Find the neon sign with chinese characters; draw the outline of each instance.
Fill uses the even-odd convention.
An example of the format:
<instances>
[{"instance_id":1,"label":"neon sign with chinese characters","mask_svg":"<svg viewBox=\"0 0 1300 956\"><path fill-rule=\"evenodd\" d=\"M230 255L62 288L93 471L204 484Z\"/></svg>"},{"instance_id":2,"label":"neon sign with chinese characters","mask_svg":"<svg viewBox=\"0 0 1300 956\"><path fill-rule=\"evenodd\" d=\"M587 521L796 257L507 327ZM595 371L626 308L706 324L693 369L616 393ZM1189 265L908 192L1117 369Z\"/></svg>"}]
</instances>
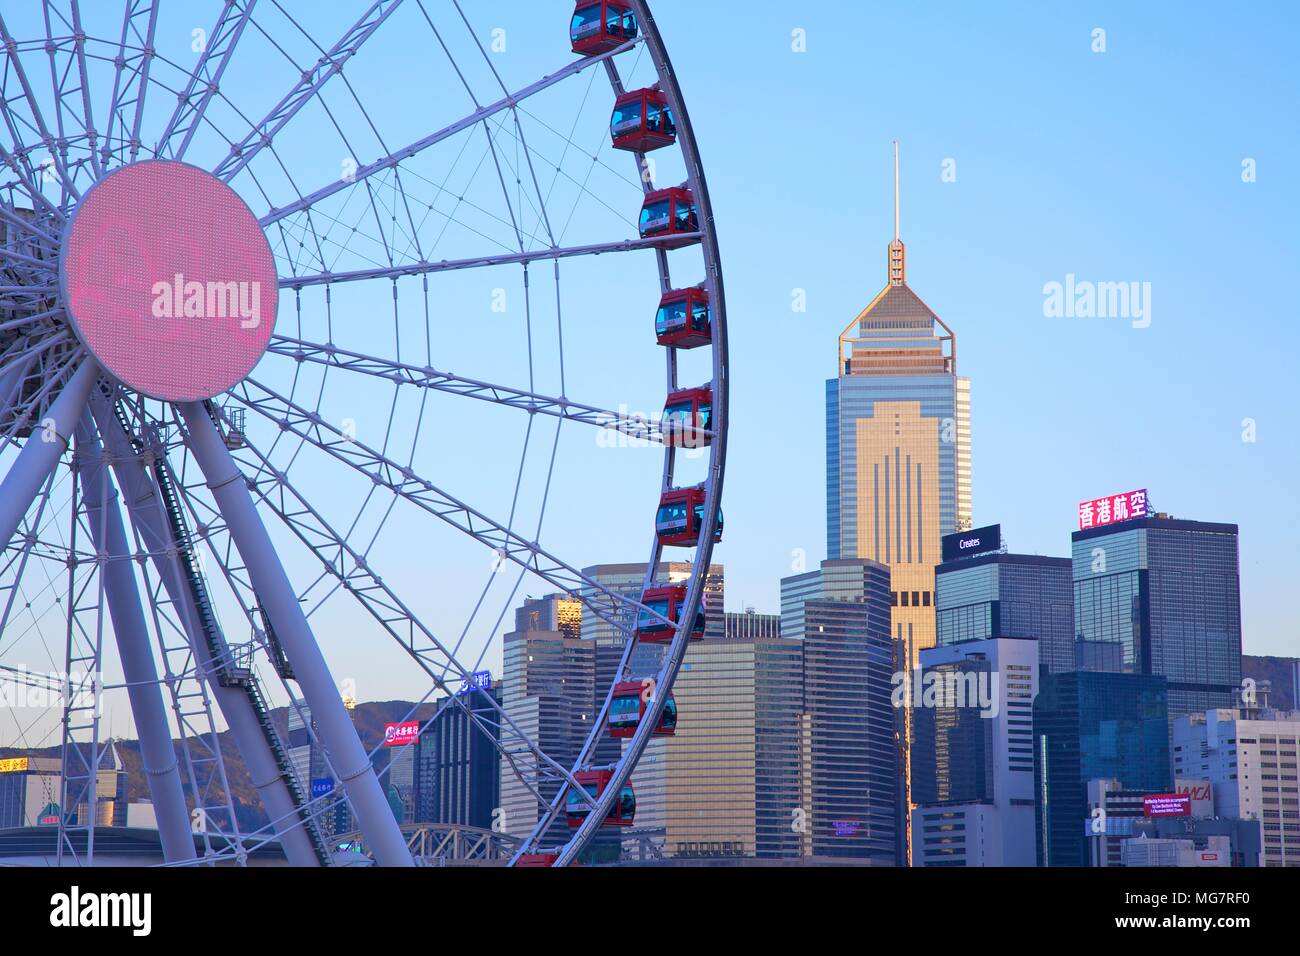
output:
<instances>
[{"instance_id":1,"label":"neon sign with chinese characters","mask_svg":"<svg viewBox=\"0 0 1300 956\"><path fill-rule=\"evenodd\" d=\"M1148 499L1146 490L1142 489L1081 502L1078 511L1079 529L1084 530L1108 525L1136 518L1145 517L1148 513Z\"/></svg>"}]
</instances>

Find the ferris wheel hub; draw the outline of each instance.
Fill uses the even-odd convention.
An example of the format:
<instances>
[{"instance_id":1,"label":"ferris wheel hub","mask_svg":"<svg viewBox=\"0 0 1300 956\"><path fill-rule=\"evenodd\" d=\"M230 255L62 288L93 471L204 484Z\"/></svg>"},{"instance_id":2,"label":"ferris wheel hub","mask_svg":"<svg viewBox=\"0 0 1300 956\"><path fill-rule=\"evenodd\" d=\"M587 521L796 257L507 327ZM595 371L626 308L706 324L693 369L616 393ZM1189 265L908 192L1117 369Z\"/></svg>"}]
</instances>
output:
<instances>
[{"instance_id":1,"label":"ferris wheel hub","mask_svg":"<svg viewBox=\"0 0 1300 956\"><path fill-rule=\"evenodd\" d=\"M87 191L67 224L60 264L60 280L67 317L79 339L109 373L132 389L158 400L182 402L210 399L230 389L252 371L266 349L274 328L278 299L278 282L272 250L256 217L239 196L220 179L196 167L172 160L148 160L115 169Z\"/></svg>"}]
</instances>

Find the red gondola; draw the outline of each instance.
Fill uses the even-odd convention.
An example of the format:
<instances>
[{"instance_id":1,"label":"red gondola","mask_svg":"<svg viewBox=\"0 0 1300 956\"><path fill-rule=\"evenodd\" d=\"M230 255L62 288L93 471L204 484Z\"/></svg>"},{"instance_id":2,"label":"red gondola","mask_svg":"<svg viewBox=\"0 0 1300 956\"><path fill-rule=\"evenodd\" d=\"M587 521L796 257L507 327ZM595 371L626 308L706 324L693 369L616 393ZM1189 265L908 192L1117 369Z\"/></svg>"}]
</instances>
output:
<instances>
[{"instance_id":1,"label":"red gondola","mask_svg":"<svg viewBox=\"0 0 1300 956\"><path fill-rule=\"evenodd\" d=\"M517 867L552 867L559 857L558 853L534 853L532 854L522 854L514 865Z\"/></svg>"},{"instance_id":2,"label":"red gondola","mask_svg":"<svg viewBox=\"0 0 1300 956\"><path fill-rule=\"evenodd\" d=\"M698 215L693 195L689 189L682 185L652 192L645 196L639 222L639 231L642 238L661 238L663 248L674 249L698 242Z\"/></svg>"},{"instance_id":3,"label":"red gondola","mask_svg":"<svg viewBox=\"0 0 1300 956\"><path fill-rule=\"evenodd\" d=\"M711 312L708 292L702 288L696 287L670 291L662 296L656 318L656 332L658 345L684 349L693 348L711 343Z\"/></svg>"},{"instance_id":4,"label":"red gondola","mask_svg":"<svg viewBox=\"0 0 1300 956\"><path fill-rule=\"evenodd\" d=\"M671 392L666 401L661 424L664 443L675 447L698 448L710 445L711 437L706 431L711 428L712 416L712 391L709 386Z\"/></svg>"},{"instance_id":5,"label":"red gondola","mask_svg":"<svg viewBox=\"0 0 1300 956\"><path fill-rule=\"evenodd\" d=\"M647 643L670 643L679 622L679 616L686 599L686 585L673 585L646 589L639 603L672 623L666 623L643 609L637 617L636 637L639 641ZM692 640L703 640L706 621L703 606L697 612L688 637Z\"/></svg>"},{"instance_id":6,"label":"red gondola","mask_svg":"<svg viewBox=\"0 0 1300 956\"><path fill-rule=\"evenodd\" d=\"M614 148L644 153L674 144L677 132L666 94L657 89L647 88L624 93L617 97L611 119L612 144Z\"/></svg>"},{"instance_id":7,"label":"red gondola","mask_svg":"<svg viewBox=\"0 0 1300 956\"><path fill-rule=\"evenodd\" d=\"M629 826L633 823L636 806L635 793L630 785L624 785L601 826ZM612 772L607 770L599 771L581 771L575 774L575 781L594 798L600 798L612 778ZM588 804L583 800L579 792L570 786L566 799L566 813L568 825L573 828L579 827L590 811Z\"/></svg>"},{"instance_id":8,"label":"red gondola","mask_svg":"<svg viewBox=\"0 0 1300 956\"><path fill-rule=\"evenodd\" d=\"M638 35L637 19L629 4L615 0L581 0L576 5L571 24L571 40L573 53L595 56L617 48Z\"/></svg>"},{"instance_id":9,"label":"red gondola","mask_svg":"<svg viewBox=\"0 0 1300 956\"><path fill-rule=\"evenodd\" d=\"M631 738L645 713L647 704L646 695L647 686L653 686L651 681L620 682L615 686L608 721L608 727L611 738ZM675 732L678 715L676 701L670 693L666 701L658 723L653 733L657 736L672 736Z\"/></svg>"},{"instance_id":10,"label":"red gondola","mask_svg":"<svg viewBox=\"0 0 1300 956\"><path fill-rule=\"evenodd\" d=\"M695 546L699 538L699 532L702 526L706 492L702 485L689 488L673 489L663 493L656 516L656 533L659 543L666 546ZM723 519L720 511L712 540L721 541L723 529Z\"/></svg>"}]
</instances>

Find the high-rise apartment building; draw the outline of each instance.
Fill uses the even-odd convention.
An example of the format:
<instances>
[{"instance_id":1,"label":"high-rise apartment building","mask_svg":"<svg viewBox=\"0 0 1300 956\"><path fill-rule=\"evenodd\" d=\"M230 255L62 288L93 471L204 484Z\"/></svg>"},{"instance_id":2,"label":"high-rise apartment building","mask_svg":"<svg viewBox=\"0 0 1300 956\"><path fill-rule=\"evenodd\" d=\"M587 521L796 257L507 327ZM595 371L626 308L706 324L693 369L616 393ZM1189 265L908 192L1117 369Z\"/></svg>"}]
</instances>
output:
<instances>
[{"instance_id":1,"label":"high-rise apartment building","mask_svg":"<svg viewBox=\"0 0 1300 956\"><path fill-rule=\"evenodd\" d=\"M921 684L902 688L923 701L914 711L913 768L913 866L1034 866L1036 861L1032 706L1038 689L1039 653L1033 638L992 638L936 647L921 652L921 668L911 676Z\"/></svg>"},{"instance_id":2,"label":"high-rise apartment building","mask_svg":"<svg viewBox=\"0 0 1300 956\"><path fill-rule=\"evenodd\" d=\"M1214 708L1233 706L1240 691L1242 642L1237 525L1183 520L1156 513L1073 533L1075 627L1081 651L1080 666L1093 670L1110 670L1163 676L1168 680L1170 718Z\"/></svg>"}]
</instances>

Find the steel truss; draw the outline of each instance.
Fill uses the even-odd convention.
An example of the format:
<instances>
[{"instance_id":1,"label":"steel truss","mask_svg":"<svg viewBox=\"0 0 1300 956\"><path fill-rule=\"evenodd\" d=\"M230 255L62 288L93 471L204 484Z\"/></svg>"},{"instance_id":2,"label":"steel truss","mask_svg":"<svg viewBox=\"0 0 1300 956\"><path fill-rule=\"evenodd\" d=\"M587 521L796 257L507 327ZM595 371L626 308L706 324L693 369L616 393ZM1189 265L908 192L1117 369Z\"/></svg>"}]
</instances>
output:
<instances>
[{"instance_id":1,"label":"steel truss","mask_svg":"<svg viewBox=\"0 0 1300 956\"><path fill-rule=\"evenodd\" d=\"M726 309L714 222L689 117L648 4L633 0L642 34L598 56L572 57L530 84L508 86L458 0L374 0L334 42L322 42L276 0L223 0L192 64L161 55L157 40L167 4L125 0L109 24L79 0L45 0L23 35L0 15L0 597L0 651L59 618L65 681L59 854L93 860L105 693L124 691L136 723L167 864L242 862L259 843L277 839L292 864L328 865L339 861L321 827L328 800L308 797L273 721L263 666L275 673L270 688L300 712L360 825L357 837L377 863L516 857L539 850L571 791L591 812L558 854L558 866L571 863L594 834L646 746L685 652L688 626L678 627L656 679L659 691L599 797L576 785L604 733L612 685L576 760L546 754L500 703L473 709L456 690L483 662L466 638L487 603L492 577L459 637L438 637L378 571L377 541L398 508L479 545L518 572L501 617L526 579L572 595L625 639L614 683L628 672L637 619L667 619L586 575L540 540L562 427L604 428L662 448L661 490L672 488L679 469L667 423L566 395L561 262L615 253L653 257L661 291L674 288L665 241L617 235L597 242L564 239L580 201L618 212L587 185L598 168L630 183L638 196L653 189L647 157L636 153L632 180L535 114L534 104L603 73L615 95L645 55L673 109L687 182L697 201L699 232L674 238L701 251L712 313L713 423L696 434L707 442L705 522L711 529L719 510L727 432ZM174 407L137 395L105 373L72 333L63 304L58 261L66 225L88 189L121 164L156 158L201 163L258 207L286 289L276 333L261 367L219 400ZM527 838L465 830L399 829L343 705L312 628L313 612L343 594L400 647L434 692L449 695L538 802L540 820ZM431 326L430 281L447 272L522 270L528 353L528 383L510 386L435 368L433 345L360 350L333 335L362 316L336 317L334 300L357 288L391 287L393 329L403 327L399 283L419 282L425 331ZM427 403L445 394L522 412L526 428L510 514L495 516L442 488L413 465ZM387 33L426 26L473 106L463 116L396 148L386 145L350 77ZM349 149L368 125L381 149L345 176L302 190L279 144L303 135L307 109ZM392 388L391 423L381 441L360 440L321 413L323 398L353 382ZM542 263L554 278L560 388L554 395L536 384L531 269ZM252 835L242 833L217 733L217 712L231 732L271 822ZM265 112L241 110L236 94L248 44L261 43L288 85ZM310 467L365 480L371 489L352 516L329 517L297 479ZM554 420L555 435L535 529L515 513L537 420ZM292 584L272 534L285 534L320 573L305 590ZM680 621L693 621L711 558L712 536L700 538ZM408 450L393 435L400 396L417 396L420 417ZM486 246L445 258L438 247L452 223L482 237ZM498 213L466 193L480 175L500 186ZM104 683L105 643L110 637L124 681ZM426 160L462 142L450 172L434 173ZM679 388L678 354L666 349L664 385ZM553 197L560 182L577 193L566 220ZM535 146L547 134L564 144L558 160ZM650 586L663 553L654 541L643 584ZM486 69L492 90L480 97L470 77ZM565 166L577 156L592 160L583 180ZM468 45L474 67L452 49Z\"/></svg>"}]
</instances>

